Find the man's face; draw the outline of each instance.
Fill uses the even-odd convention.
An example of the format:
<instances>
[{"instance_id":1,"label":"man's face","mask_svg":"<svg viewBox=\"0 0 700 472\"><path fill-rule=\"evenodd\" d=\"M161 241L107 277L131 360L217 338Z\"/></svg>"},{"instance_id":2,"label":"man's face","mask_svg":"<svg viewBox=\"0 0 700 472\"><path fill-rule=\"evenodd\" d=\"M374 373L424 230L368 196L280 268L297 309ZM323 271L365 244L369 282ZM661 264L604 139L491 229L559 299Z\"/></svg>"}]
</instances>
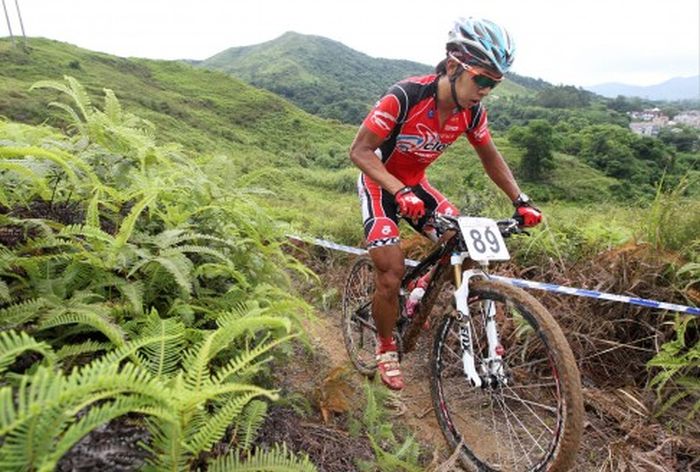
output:
<instances>
[{"instance_id":1,"label":"man's face","mask_svg":"<svg viewBox=\"0 0 700 472\"><path fill-rule=\"evenodd\" d=\"M465 108L473 106L479 102L484 98L501 82L502 78L483 68L478 67L465 64L455 58L449 58L452 65L452 73L458 72L459 67L463 70L456 82L456 89L459 105Z\"/></svg>"}]
</instances>

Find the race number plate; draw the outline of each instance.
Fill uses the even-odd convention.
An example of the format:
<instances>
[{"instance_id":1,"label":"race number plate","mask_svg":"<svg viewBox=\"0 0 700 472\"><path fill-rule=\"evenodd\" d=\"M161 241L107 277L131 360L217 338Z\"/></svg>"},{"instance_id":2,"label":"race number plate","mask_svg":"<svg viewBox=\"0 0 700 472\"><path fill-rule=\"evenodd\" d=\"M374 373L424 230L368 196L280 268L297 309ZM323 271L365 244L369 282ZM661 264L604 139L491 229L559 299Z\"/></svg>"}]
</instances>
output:
<instances>
[{"instance_id":1,"label":"race number plate","mask_svg":"<svg viewBox=\"0 0 700 472\"><path fill-rule=\"evenodd\" d=\"M509 253L495 221L487 218L473 217L459 217L458 222L466 243L470 258L475 261L510 260Z\"/></svg>"}]
</instances>

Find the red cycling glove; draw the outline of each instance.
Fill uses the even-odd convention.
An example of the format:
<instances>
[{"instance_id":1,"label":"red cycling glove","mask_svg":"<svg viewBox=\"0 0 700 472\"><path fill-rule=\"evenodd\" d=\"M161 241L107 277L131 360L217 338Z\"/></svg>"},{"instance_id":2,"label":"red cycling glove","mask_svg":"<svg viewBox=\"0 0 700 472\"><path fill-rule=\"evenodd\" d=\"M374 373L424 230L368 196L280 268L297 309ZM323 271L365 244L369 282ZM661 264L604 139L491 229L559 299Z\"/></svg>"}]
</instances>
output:
<instances>
[{"instance_id":1,"label":"red cycling glove","mask_svg":"<svg viewBox=\"0 0 700 472\"><path fill-rule=\"evenodd\" d=\"M531 227L535 226L541 222L542 218L542 214L538 208L531 206L527 205L523 205L516 208L513 218L517 220L521 226L527 227Z\"/></svg>"},{"instance_id":2,"label":"red cycling glove","mask_svg":"<svg viewBox=\"0 0 700 472\"><path fill-rule=\"evenodd\" d=\"M399 208L400 214L404 217L412 219L416 219L422 217L425 213L425 206L423 201L414 193L410 187L406 186L399 190L395 195L395 201Z\"/></svg>"}]
</instances>

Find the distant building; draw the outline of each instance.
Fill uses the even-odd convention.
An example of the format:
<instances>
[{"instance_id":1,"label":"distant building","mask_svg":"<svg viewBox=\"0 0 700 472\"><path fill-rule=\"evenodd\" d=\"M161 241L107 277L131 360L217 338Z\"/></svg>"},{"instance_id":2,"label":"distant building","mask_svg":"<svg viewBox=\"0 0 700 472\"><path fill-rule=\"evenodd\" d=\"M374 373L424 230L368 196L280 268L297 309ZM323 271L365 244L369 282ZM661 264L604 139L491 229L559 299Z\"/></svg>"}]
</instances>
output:
<instances>
[{"instance_id":1,"label":"distant building","mask_svg":"<svg viewBox=\"0 0 700 472\"><path fill-rule=\"evenodd\" d=\"M664 114L659 108L652 108L641 111L634 111L628 113L632 121L629 126L631 130L637 134L645 136L655 136L659 133L660 129L670 124L669 117Z\"/></svg>"},{"instance_id":2,"label":"distant building","mask_svg":"<svg viewBox=\"0 0 700 472\"><path fill-rule=\"evenodd\" d=\"M682 124L696 128L700 128L700 110L690 110L677 114L674 118L672 123L678 124Z\"/></svg>"},{"instance_id":3,"label":"distant building","mask_svg":"<svg viewBox=\"0 0 700 472\"><path fill-rule=\"evenodd\" d=\"M634 111L628 113L633 121L658 121L668 121L668 117L662 113L659 108L652 108L650 109L646 109L642 111Z\"/></svg>"},{"instance_id":4,"label":"distant building","mask_svg":"<svg viewBox=\"0 0 700 472\"><path fill-rule=\"evenodd\" d=\"M631 122L629 125L630 130L639 135L646 136L655 136L660 132L661 126L657 124L649 122Z\"/></svg>"}]
</instances>

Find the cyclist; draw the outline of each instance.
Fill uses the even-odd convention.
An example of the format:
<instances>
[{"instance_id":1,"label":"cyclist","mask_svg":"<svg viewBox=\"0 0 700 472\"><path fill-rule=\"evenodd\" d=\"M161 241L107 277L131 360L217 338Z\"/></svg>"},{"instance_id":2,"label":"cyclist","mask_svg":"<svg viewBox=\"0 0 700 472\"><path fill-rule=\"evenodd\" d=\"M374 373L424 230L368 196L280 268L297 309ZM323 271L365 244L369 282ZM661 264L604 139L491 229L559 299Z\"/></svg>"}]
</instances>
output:
<instances>
[{"instance_id":1,"label":"cyclist","mask_svg":"<svg viewBox=\"0 0 700 472\"><path fill-rule=\"evenodd\" d=\"M398 218L402 217L416 230L435 241L440 235L427 223L428 215L434 212L456 215L459 211L427 181L424 170L452 143L463 133L475 149L488 176L514 202L516 216L522 220L524 226L533 226L541 222L541 213L520 190L507 164L493 143L487 125L486 110L481 102L502 80L514 59L515 46L507 31L489 20L471 18L459 18L449 33L446 45L446 57L438 65L434 74L406 79L392 86L365 118L350 148L350 158L361 171L358 181L366 243L376 274L372 311L378 333L377 353L377 369L384 384L391 389L400 390L404 385L395 342L392 335L399 313L398 296L404 269L404 257L399 245Z\"/></svg>"}]
</instances>

